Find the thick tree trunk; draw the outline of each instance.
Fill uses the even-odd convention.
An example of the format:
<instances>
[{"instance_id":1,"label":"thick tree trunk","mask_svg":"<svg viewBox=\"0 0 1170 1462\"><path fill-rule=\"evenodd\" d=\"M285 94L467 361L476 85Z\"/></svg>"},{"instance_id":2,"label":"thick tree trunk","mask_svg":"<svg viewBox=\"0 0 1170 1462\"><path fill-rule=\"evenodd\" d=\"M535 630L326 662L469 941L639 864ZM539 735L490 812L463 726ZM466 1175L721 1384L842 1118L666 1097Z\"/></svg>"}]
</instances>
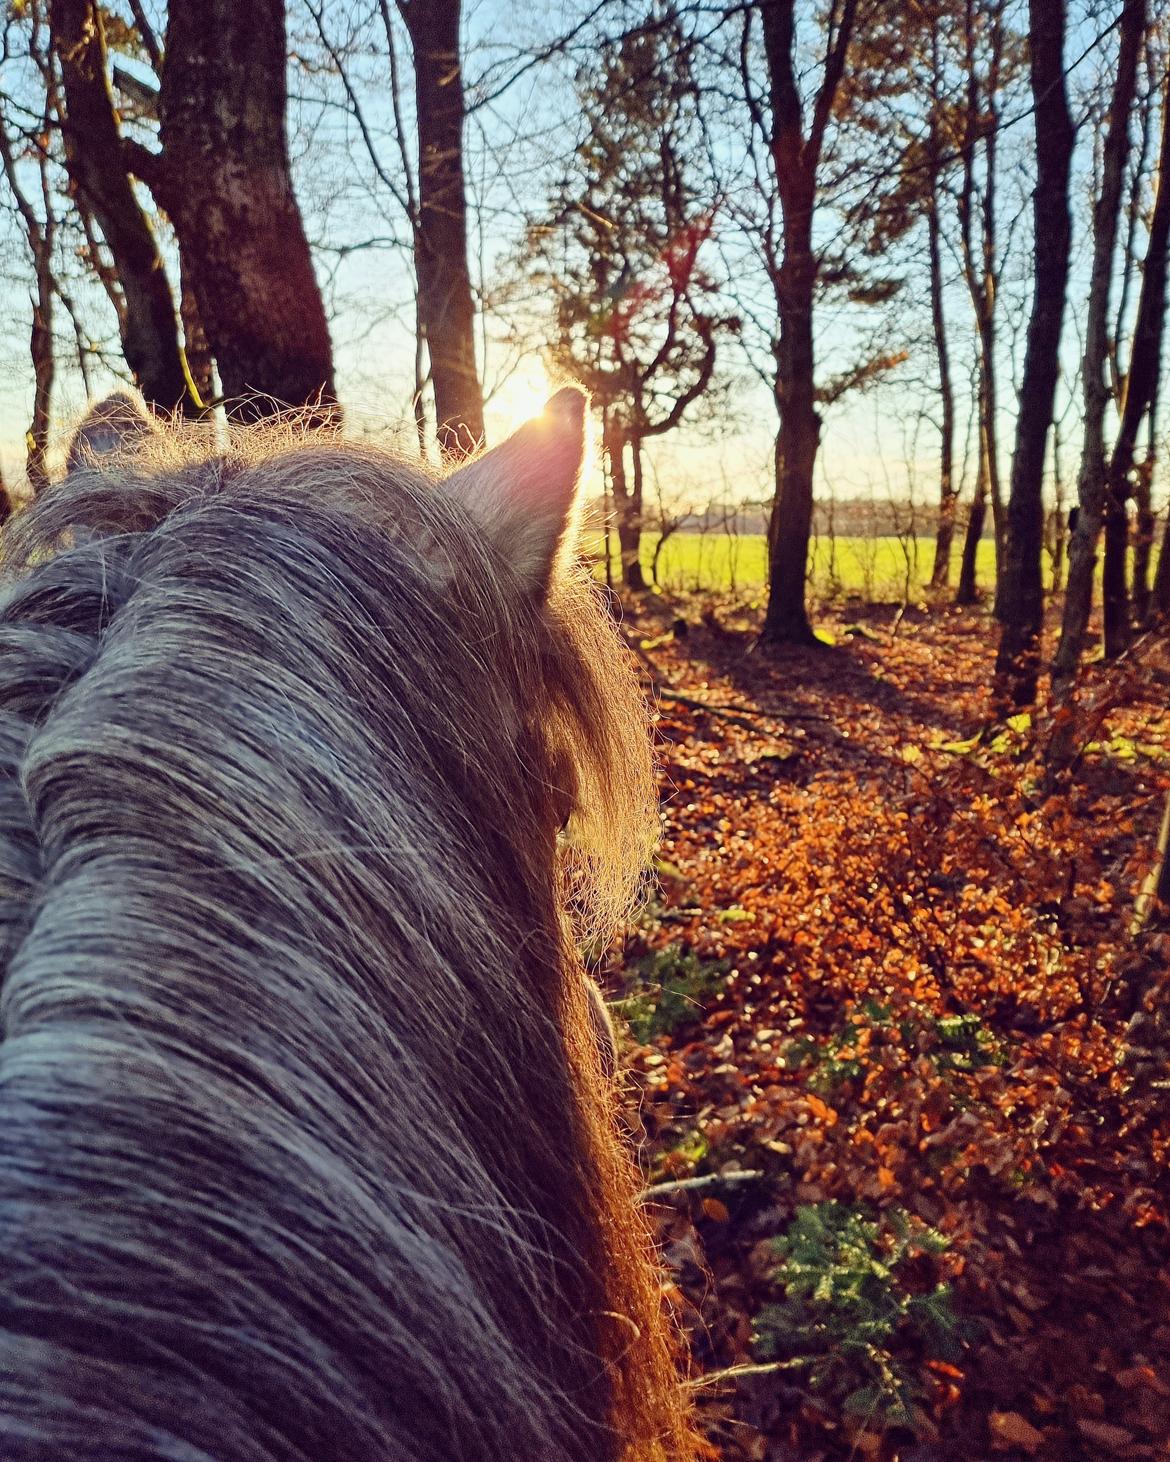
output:
<instances>
[{"instance_id":1,"label":"thick tree trunk","mask_svg":"<svg viewBox=\"0 0 1170 1462\"><path fill-rule=\"evenodd\" d=\"M1149 225L1148 241L1118 433L1108 471L1105 508L1105 560L1103 582L1106 657L1115 657L1129 645L1131 634L1127 580L1128 521L1126 511L1140 426L1156 399L1166 308L1168 251L1170 247L1170 73L1164 91L1157 188Z\"/></svg>"},{"instance_id":2,"label":"thick tree trunk","mask_svg":"<svg viewBox=\"0 0 1170 1462\"><path fill-rule=\"evenodd\" d=\"M399 8L412 42L416 83L416 111L419 140L419 219L415 234L415 254L420 314L429 349L439 445L444 457L458 458L476 450L484 440L482 393L477 371L474 335L475 312L467 256L467 217L463 157L464 102L459 43L461 0L399 0Z\"/></svg>"},{"instance_id":3,"label":"thick tree trunk","mask_svg":"<svg viewBox=\"0 0 1170 1462\"><path fill-rule=\"evenodd\" d=\"M1035 700L1040 667L1040 643L1043 620L1043 473L1059 373L1059 353L1069 273L1071 230L1068 190L1075 131L1068 109L1063 70L1065 11L1063 0L1029 0L1029 30L1032 91L1036 121L1037 181L1034 193L1034 295L1027 340L1011 478L999 606L1002 628L996 668L997 694L1009 706L1031 705Z\"/></svg>"},{"instance_id":4,"label":"thick tree trunk","mask_svg":"<svg viewBox=\"0 0 1170 1462\"><path fill-rule=\"evenodd\" d=\"M299 209L293 194L285 124L287 51L283 0L170 0L160 100L163 157L156 184L175 229L231 414L257 420L287 407L318 407L321 421L336 417L332 354L326 318Z\"/></svg>"},{"instance_id":5,"label":"thick tree trunk","mask_svg":"<svg viewBox=\"0 0 1170 1462\"><path fill-rule=\"evenodd\" d=\"M152 229L136 198L125 165L117 119L109 87L100 7L91 0L50 0L52 42L60 64L66 110L64 133L69 176L82 204L96 219L115 263L124 305L119 321L124 358L145 398L161 411L198 409L180 341L175 304Z\"/></svg>"},{"instance_id":6,"label":"thick tree trunk","mask_svg":"<svg viewBox=\"0 0 1170 1462\"><path fill-rule=\"evenodd\" d=\"M1052 686L1054 698L1063 703L1076 680L1091 609L1097 546L1104 513L1106 457L1104 427L1111 391L1106 373L1109 353L1109 305L1126 159L1129 148L1129 118L1136 86L1137 65L1145 21L1146 0L1127 0L1122 11L1118 61L1103 152L1101 190L1093 213L1093 256L1082 372L1084 400L1083 446L1078 477L1078 512L1069 547L1069 568L1060 639L1053 665Z\"/></svg>"}]
</instances>

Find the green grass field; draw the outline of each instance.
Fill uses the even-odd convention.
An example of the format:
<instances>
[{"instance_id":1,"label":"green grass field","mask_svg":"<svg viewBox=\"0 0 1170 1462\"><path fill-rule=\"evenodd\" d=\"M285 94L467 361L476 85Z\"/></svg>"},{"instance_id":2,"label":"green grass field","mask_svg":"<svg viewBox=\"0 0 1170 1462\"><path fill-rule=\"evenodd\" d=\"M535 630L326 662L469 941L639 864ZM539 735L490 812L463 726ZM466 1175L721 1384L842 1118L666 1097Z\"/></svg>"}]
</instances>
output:
<instances>
[{"instance_id":1,"label":"green grass field","mask_svg":"<svg viewBox=\"0 0 1170 1462\"><path fill-rule=\"evenodd\" d=\"M669 538L661 551L658 575L660 587L666 591L751 591L762 587L766 579L766 547L763 535L732 536L720 534L679 533ZM837 537L835 541L815 540L811 556L814 593L821 597L854 594L878 601L902 599L907 589L907 557L901 541L893 537ZM909 597L918 597L927 585L933 560L933 541L923 539L909 555ZM994 544L988 539L979 544L977 571L980 586L989 586L994 577ZM644 534L640 551L646 575L649 579L658 535ZM961 545L957 544L951 567L952 582L957 580ZM615 546L615 578L620 579ZM598 555L601 560L605 549L598 544Z\"/></svg>"}]
</instances>

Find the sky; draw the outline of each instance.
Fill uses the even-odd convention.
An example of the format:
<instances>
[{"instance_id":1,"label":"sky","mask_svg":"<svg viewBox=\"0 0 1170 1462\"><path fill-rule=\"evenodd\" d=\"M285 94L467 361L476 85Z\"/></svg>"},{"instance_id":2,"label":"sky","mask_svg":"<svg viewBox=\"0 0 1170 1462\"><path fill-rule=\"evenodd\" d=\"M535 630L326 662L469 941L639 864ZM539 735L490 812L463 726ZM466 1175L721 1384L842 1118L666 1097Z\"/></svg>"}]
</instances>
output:
<instances>
[{"instance_id":1,"label":"sky","mask_svg":"<svg viewBox=\"0 0 1170 1462\"><path fill-rule=\"evenodd\" d=\"M500 0L466 0L465 76L471 109L466 136L468 186L472 204L471 264L486 301L479 334L489 440L497 440L538 409L550 384L541 355L549 330L538 303L526 306L519 324L495 303L509 275L526 213L539 212L552 178L571 156L582 126L573 88L573 70L595 54L595 41L586 28L568 54L534 65L526 61L591 10L590 0L534 0L522 7ZM413 297L406 225L392 188L380 182L335 74L306 0L290 0L290 141L296 186L332 319L338 385L351 431L395 437L406 450L413 446L409 409L413 370ZM937 478L936 398L921 287L915 286L880 314L839 297L823 300L817 318L818 355L825 375L849 365L872 344L907 349L911 358L877 389L826 411L819 490L839 496L932 500ZM649 482L673 501L699 507L717 498L768 499L776 415L769 390L757 373L762 351L754 351L725 348L720 370L727 406L718 423L691 424L651 448ZM1006 256L1001 304L1003 396L1019 371L1029 298L1031 125L1025 93L1005 113L1000 213ZM0 203L0 454L7 481L19 474L33 385L27 359L29 296L21 243L6 194ZM322 11L328 41L341 51L383 174L395 185L402 174L384 50L373 0L327 0ZM1109 7L1083 0L1068 47L1074 100L1110 67ZM1095 137L1084 125L1074 188L1074 300L1065 335L1066 376L1072 384L1081 342L1078 308L1087 266L1088 173ZM769 323L768 281L753 271L751 242L724 213L722 251L709 262L717 270L729 261L744 299ZM973 352L970 310L952 258L947 296L956 387L965 402ZM63 432L84 406L85 390L65 335L54 412ZM744 122L730 109L721 107L713 131L721 164L735 164ZM105 299L92 288L77 297L90 331L110 337L113 321ZM1066 420L1064 477L1074 475L1076 399L1066 386L1058 408ZM406 131L412 133L408 45L398 34L399 57L407 83L402 102ZM913 279L922 268L917 242L895 263ZM820 217L821 238L830 243L840 221L828 210ZM91 375L96 395L117 379L99 367ZM1010 450L1011 415L1004 411L1002 456ZM970 456L970 421L963 421L960 454Z\"/></svg>"}]
</instances>

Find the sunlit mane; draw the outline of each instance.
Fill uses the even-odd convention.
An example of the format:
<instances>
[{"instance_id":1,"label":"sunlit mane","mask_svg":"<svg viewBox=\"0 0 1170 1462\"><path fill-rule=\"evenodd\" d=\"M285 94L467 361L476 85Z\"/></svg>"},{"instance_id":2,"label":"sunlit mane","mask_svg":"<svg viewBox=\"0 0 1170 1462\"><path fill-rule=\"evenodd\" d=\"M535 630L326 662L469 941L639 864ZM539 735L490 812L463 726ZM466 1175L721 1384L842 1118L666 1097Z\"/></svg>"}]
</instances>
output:
<instances>
[{"instance_id":1,"label":"sunlit mane","mask_svg":"<svg viewBox=\"0 0 1170 1462\"><path fill-rule=\"evenodd\" d=\"M653 1459L692 1455L630 1169L617 1141L572 932L603 933L634 892L656 828L644 708L617 636L563 543L580 455L582 402L570 395L488 461L439 484L380 450L283 427L240 435L218 452L198 428L164 433L91 418L72 450L73 471L10 531L0 612L0 913L4 943L0 1111L0 1453L19 1458L137 1456L234 1459Z\"/></svg>"}]
</instances>

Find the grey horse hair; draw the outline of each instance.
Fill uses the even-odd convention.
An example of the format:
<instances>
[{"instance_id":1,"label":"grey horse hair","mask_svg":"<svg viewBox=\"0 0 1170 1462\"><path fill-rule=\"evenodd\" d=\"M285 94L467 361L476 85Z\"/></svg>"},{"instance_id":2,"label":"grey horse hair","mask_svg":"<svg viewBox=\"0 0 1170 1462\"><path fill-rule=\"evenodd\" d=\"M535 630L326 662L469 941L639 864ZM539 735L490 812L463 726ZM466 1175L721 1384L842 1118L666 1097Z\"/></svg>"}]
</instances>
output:
<instances>
[{"instance_id":1,"label":"grey horse hair","mask_svg":"<svg viewBox=\"0 0 1170 1462\"><path fill-rule=\"evenodd\" d=\"M201 430L113 432L99 412L71 449L70 472L5 532L0 627L0 1452L5 1459L95 1459L572 1462L693 1455L630 1162L616 1137L603 1016L587 993L573 940L606 932L633 894L656 828L644 706L620 643L556 524L546 550L510 562L506 536L475 508L476 466L450 488L374 447L281 431L241 436L217 451ZM545 439L536 431L482 472L525 471Z\"/></svg>"}]
</instances>

